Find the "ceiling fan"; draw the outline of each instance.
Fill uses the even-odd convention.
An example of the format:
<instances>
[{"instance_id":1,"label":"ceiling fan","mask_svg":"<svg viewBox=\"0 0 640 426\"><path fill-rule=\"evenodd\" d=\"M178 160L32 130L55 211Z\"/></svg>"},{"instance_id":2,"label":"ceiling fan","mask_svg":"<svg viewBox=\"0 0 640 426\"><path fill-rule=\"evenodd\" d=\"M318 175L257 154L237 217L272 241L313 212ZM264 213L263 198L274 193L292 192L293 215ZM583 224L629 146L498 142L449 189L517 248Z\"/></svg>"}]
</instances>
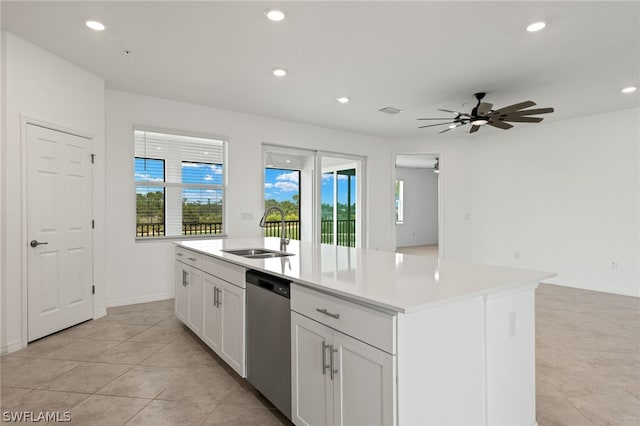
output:
<instances>
[{"instance_id":1,"label":"ceiling fan","mask_svg":"<svg viewBox=\"0 0 640 426\"><path fill-rule=\"evenodd\" d=\"M495 110L492 109L493 104L482 101L486 94L485 92L474 93L477 103L470 113L461 112L444 109L438 109L441 111L456 114L455 118L419 118L416 120L447 120L447 122L422 126L420 128L448 125L450 127L438 133L443 133L458 127L471 124L470 133L478 131L480 127L486 124L501 129L509 129L513 127L513 122L534 123L542 122L543 118L539 117L531 117L531 115L550 113L554 112L554 108L525 109L537 105L532 101L525 101Z\"/></svg>"}]
</instances>

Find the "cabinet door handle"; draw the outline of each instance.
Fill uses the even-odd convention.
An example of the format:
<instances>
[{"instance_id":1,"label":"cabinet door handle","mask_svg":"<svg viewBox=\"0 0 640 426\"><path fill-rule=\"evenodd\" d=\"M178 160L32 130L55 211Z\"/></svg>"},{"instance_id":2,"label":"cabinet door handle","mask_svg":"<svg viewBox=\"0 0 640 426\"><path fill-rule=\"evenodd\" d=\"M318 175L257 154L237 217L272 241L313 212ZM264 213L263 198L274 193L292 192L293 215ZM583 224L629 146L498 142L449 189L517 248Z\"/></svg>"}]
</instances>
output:
<instances>
[{"instance_id":1,"label":"cabinet door handle","mask_svg":"<svg viewBox=\"0 0 640 426\"><path fill-rule=\"evenodd\" d=\"M183 270L182 273L182 283L183 287L186 287L187 285L187 278L188 274L186 270Z\"/></svg>"},{"instance_id":2,"label":"cabinet door handle","mask_svg":"<svg viewBox=\"0 0 640 426\"><path fill-rule=\"evenodd\" d=\"M334 374L338 373L338 370L334 368L334 354L338 352L339 351L333 347L335 346L331 345L329 346L330 352L330 377L333 382L334 378Z\"/></svg>"},{"instance_id":3,"label":"cabinet door handle","mask_svg":"<svg viewBox=\"0 0 640 426\"><path fill-rule=\"evenodd\" d=\"M336 319L339 319L340 315L337 313L332 313L328 312L328 310L324 308L317 308L316 311L328 316L332 317Z\"/></svg>"},{"instance_id":4,"label":"cabinet door handle","mask_svg":"<svg viewBox=\"0 0 640 426\"><path fill-rule=\"evenodd\" d=\"M184 256L183 255L183 253L177 253L176 255L180 257Z\"/></svg>"},{"instance_id":5,"label":"cabinet door handle","mask_svg":"<svg viewBox=\"0 0 640 426\"><path fill-rule=\"evenodd\" d=\"M217 287L214 287L214 300L213 304L216 308L218 307L217 302L218 304L217 298L218 296Z\"/></svg>"},{"instance_id":6,"label":"cabinet door handle","mask_svg":"<svg viewBox=\"0 0 640 426\"><path fill-rule=\"evenodd\" d=\"M191 261L196 261L197 259L193 257L188 257L187 259Z\"/></svg>"},{"instance_id":7,"label":"cabinet door handle","mask_svg":"<svg viewBox=\"0 0 640 426\"><path fill-rule=\"evenodd\" d=\"M331 366L327 364L326 359L326 349L330 348L330 346L326 345L325 341L322 341L322 374L326 376L326 370Z\"/></svg>"},{"instance_id":8,"label":"cabinet door handle","mask_svg":"<svg viewBox=\"0 0 640 426\"><path fill-rule=\"evenodd\" d=\"M216 292L220 292L218 294L217 301L217 305L219 308L222 304L221 302L222 290L220 288L216 288Z\"/></svg>"},{"instance_id":9,"label":"cabinet door handle","mask_svg":"<svg viewBox=\"0 0 640 426\"><path fill-rule=\"evenodd\" d=\"M184 285L186 288L189 284L189 272L185 270L183 270L184 278Z\"/></svg>"}]
</instances>

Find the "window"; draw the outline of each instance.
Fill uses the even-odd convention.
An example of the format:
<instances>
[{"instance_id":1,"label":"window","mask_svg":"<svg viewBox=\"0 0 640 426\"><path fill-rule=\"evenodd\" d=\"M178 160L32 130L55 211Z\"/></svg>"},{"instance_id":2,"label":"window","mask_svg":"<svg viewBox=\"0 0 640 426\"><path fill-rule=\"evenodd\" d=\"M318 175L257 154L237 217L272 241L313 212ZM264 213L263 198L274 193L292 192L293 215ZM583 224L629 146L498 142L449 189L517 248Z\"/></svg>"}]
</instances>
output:
<instances>
[{"instance_id":1,"label":"window","mask_svg":"<svg viewBox=\"0 0 640 426\"><path fill-rule=\"evenodd\" d=\"M404 197L403 192L404 180L396 180L395 187L395 198L396 220L396 224L402 224L404 219L403 218L403 199Z\"/></svg>"},{"instance_id":2,"label":"window","mask_svg":"<svg viewBox=\"0 0 640 426\"><path fill-rule=\"evenodd\" d=\"M286 236L291 239L300 240L300 171L290 169L270 168L266 167L265 171L264 184L265 210L270 207L275 206L280 207L283 211L285 215L285 220ZM267 218L264 233L264 237L280 237L281 221L280 213L276 211L272 211Z\"/></svg>"},{"instance_id":3,"label":"window","mask_svg":"<svg viewBox=\"0 0 640 426\"><path fill-rule=\"evenodd\" d=\"M222 140L140 130L135 130L135 167L134 174L136 193L136 237L141 238L219 235L224 233L225 156L226 142Z\"/></svg>"}]
</instances>

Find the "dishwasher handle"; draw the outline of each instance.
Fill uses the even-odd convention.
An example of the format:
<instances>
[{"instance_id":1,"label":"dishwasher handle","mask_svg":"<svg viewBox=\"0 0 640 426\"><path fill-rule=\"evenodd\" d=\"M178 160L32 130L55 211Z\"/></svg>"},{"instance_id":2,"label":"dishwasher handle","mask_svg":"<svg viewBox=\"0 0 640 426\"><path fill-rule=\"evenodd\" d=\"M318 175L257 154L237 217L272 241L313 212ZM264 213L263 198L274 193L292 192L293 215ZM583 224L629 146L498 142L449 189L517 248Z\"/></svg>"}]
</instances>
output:
<instances>
[{"instance_id":1,"label":"dishwasher handle","mask_svg":"<svg viewBox=\"0 0 640 426\"><path fill-rule=\"evenodd\" d=\"M273 291L274 287L274 284L271 282L266 281L262 279L258 279L257 281L257 285L270 291Z\"/></svg>"},{"instance_id":2,"label":"dishwasher handle","mask_svg":"<svg viewBox=\"0 0 640 426\"><path fill-rule=\"evenodd\" d=\"M274 293L287 299L290 299L290 288L291 282L283 278L260 272L251 270L252 271L247 271L246 278L247 283L263 289L266 291Z\"/></svg>"}]
</instances>

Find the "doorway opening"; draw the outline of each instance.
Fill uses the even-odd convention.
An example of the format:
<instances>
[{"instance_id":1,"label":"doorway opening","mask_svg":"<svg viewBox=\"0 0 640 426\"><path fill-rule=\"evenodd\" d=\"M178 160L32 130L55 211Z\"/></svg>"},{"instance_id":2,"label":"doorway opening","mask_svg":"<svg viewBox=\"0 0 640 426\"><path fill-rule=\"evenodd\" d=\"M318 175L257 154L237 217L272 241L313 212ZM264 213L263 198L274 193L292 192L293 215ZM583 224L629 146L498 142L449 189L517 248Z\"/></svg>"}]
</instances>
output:
<instances>
[{"instance_id":1,"label":"doorway opening","mask_svg":"<svg viewBox=\"0 0 640 426\"><path fill-rule=\"evenodd\" d=\"M438 256L440 247L439 188L439 154L408 154L406 155L397 155L395 159L395 192L396 230L396 251L400 253L428 256Z\"/></svg>"}]
</instances>

